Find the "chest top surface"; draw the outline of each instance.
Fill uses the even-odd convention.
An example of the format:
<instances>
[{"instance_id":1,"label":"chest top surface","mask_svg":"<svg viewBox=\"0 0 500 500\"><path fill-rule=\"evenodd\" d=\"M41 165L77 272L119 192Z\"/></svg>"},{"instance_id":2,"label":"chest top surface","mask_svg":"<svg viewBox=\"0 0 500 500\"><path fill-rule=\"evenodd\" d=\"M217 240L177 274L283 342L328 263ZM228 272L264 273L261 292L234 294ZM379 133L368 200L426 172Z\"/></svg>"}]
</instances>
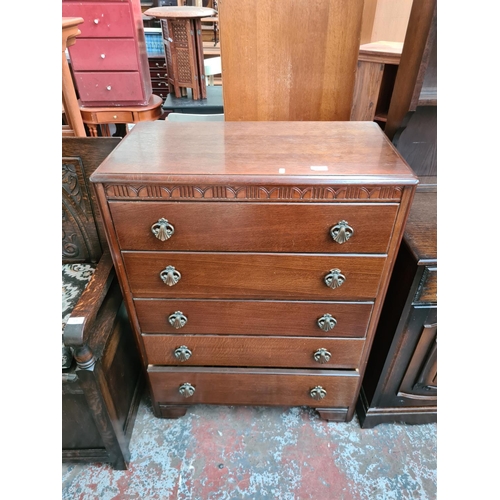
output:
<instances>
[{"instance_id":1,"label":"chest top surface","mask_svg":"<svg viewBox=\"0 0 500 500\"><path fill-rule=\"evenodd\" d=\"M204 122L171 123L163 121L138 123L106 160L100 166L90 179L94 182L213 182L275 183L283 184L298 183L319 184L330 183L411 185L419 183L417 177L376 124L369 122Z\"/></svg>"}]
</instances>

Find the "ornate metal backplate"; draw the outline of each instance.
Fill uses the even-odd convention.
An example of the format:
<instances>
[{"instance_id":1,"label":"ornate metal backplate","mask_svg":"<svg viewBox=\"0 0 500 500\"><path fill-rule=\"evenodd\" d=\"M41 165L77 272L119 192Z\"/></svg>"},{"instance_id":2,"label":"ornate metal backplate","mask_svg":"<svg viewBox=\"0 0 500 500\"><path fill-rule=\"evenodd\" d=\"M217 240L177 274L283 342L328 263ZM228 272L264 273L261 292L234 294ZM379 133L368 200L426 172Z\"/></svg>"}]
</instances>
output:
<instances>
[{"instance_id":1,"label":"ornate metal backplate","mask_svg":"<svg viewBox=\"0 0 500 500\"><path fill-rule=\"evenodd\" d=\"M340 287L345 281L346 280L345 276L341 273L340 269L331 269L329 273L325 276L324 281L327 286L333 289Z\"/></svg>"},{"instance_id":2,"label":"ornate metal backplate","mask_svg":"<svg viewBox=\"0 0 500 500\"><path fill-rule=\"evenodd\" d=\"M173 286L178 283L178 282L181 278L181 274L180 272L176 270L174 266L167 266L160 274L160 276L164 283L169 286Z\"/></svg>"},{"instance_id":3,"label":"ornate metal backplate","mask_svg":"<svg viewBox=\"0 0 500 500\"><path fill-rule=\"evenodd\" d=\"M195 387L193 386L189 383L185 383L180 386L179 387L179 392L183 397L187 398L192 396L195 392Z\"/></svg>"},{"instance_id":4,"label":"ornate metal backplate","mask_svg":"<svg viewBox=\"0 0 500 500\"><path fill-rule=\"evenodd\" d=\"M342 244L349 240L352 236L354 232L353 228L349 226L347 221L341 220L336 225L331 228L330 233L333 240L337 243Z\"/></svg>"},{"instance_id":5,"label":"ornate metal backplate","mask_svg":"<svg viewBox=\"0 0 500 500\"><path fill-rule=\"evenodd\" d=\"M331 358L331 354L327 349L323 348L319 348L318 350L314 352L313 356L315 361L322 364L327 363Z\"/></svg>"},{"instance_id":6,"label":"ornate metal backplate","mask_svg":"<svg viewBox=\"0 0 500 500\"><path fill-rule=\"evenodd\" d=\"M168 320L171 326L172 326L176 329L180 329L180 328L184 327L188 320L186 316L185 317L181 311L177 311L175 312L169 316Z\"/></svg>"},{"instance_id":7,"label":"ornate metal backplate","mask_svg":"<svg viewBox=\"0 0 500 500\"><path fill-rule=\"evenodd\" d=\"M192 352L187 346L183 345L178 347L174 350L174 355L176 359L182 362L186 361L192 356Z\"/></svg>"},{"instance_id":8,"label":"ornate metal backplate","mask_svg":"<svg viewBox=\"0 0 500 500\"><path fill-rule=\"evenodd\" d=\"M169 239L173 235L175 230L173 225L170 224L166 218L160 218L156 223L151 226L151 230L155 237L161 241L165 241Z\"/></svg>"},{"instance_id":9,"label":"ornate metal backplate","mask_svg":"<svg viewBox=\"0 0 500 500\"><path fill-rule=\"evenodd\" d=\"M317 386L310 390L310 395L313 399L317 400L321 400L322 399L327 395L327 391L323 388L321 386Z\"/></svg>"},{"instance_id":10,"label":"ornate metal backplate","mask_svg":"<svg viewBox=\"0 0 500 500\"><path fill-rule=\"evenodd\" d=\"M319 328L325 332L327 332L331 330L336 326L337 322L337 320L331 315L327 313L317 320L317 324Z\"/></svg>"}]
</instances>

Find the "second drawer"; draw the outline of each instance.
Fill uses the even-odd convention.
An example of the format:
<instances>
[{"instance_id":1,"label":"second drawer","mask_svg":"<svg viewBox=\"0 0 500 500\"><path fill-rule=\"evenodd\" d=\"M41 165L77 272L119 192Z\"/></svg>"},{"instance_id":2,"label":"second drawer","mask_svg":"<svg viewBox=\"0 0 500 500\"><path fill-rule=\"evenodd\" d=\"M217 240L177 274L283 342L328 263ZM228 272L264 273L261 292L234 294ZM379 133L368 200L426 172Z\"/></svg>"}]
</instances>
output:
<instances>
[{"instance_id":1,"label":"second drawer","mask_svg":"<svg viewBox=\"0 0 500 500\"><path fill-rule=\"evenodd\" d=\"M159 365L221 366L299 368L329 368L352 369L358 368L364 344L364 339L313 338L220 336L208 335L199 336L177 335L149 335L143 334L142 337L147 355L148 364Z\"/></svg>"},{"instance_id":2,"label":"second drawer","mask_svg":"<svg viewBox=\"0 0 500 500\"><path fill-rule=\"evenodd\" d=\"M332 300L372 300L377 296L380 279L385 263L385 256L356 256L281 254L263 254L182 252L122 252L132 294L136 297L155 298L206 298L287 299L305 300L309 299Z\"/></svg>"}]
</instances>

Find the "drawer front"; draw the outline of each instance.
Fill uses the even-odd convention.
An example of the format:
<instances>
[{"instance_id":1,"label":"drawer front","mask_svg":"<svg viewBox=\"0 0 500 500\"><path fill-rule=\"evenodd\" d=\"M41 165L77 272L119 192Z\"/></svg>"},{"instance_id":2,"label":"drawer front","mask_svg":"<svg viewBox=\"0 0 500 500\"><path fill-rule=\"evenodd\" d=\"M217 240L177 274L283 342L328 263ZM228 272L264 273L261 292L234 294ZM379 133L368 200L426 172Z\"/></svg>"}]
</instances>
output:
<instances>
[{"instance_id":1,"label":"drawer front","mask_svg":"<svg viewBox=\"0 0 500 500\"><path fill-rule=\"evenodd\" d=\"M63 2L62 7L62 17L82 17L85 21L77 27L81 30L81 34L77 39L77 44L81 38L135 37L135 33L132 16L129 4L125 2L118 3L96 2L72 3L74 2Z\"/></svg>"},{"instance_id":2,"label":"drawer front","mask_svg":"<svg viewBox=\"0 0 500 500\"><path fill-rule=\"evenodd\" d=\"M104 112L100 112L95 115L98 123L134 123L134 117L132 112L120 111L118 107L116 111Z\"/></svg>"},{"instance_id":3,"label":"drawer front","mask_svg":"<svg viewBox=\"0 0 500 500\"><path fill-rule=\"evenodd\" d=\"M382 270L385 263L385 256L356 257L327 255L267 254L210 253L142 252L123 252L123 257L132 293L135 297L164 298L247 298L347 300L372 300L376 297ZM325 278L332 283L340 281L333 274L340 274L334 270L339 270L344 279L342 285L336 288L331 288L325 284Z\"/></svg>"},{"instance_id":4,"label":"drawer front","mask_svg":"<svg viewBox=\"0 0 500 500\"><path fill-rule=\"evenodd\" d=\"M184 335L143 335L142 336L149 364L160 365L223 366L237 366L291 368L353 369L358 368L364 343L364 339L343 339L327 338L319 339L299 337L266 337L199 335L192 336Z\"/></svg>"},{"instance_id":5,"label":"drawer front","mask_svg":"<svg viewBox=\"0 0 500 500\"><path fill-rule=\"evenodd\" d=\"M106 102L129 101L139 101L144 99L144 95L139 72L87 72L83 73L75 72L74 75L80 96L81 102Z\"/></svg>"},{"instance_id":6,"label":"drawer front","mask_svg":"<svg viewBox=\"0 0 500 500\"><path fill-rule=\"evenodd\" d=\"M166 70L157 69L155 70L151 70L150 68L150 78L153 80L160 80L162 81L167 79L167 75Z\"/></svg>"},{"instance_id":7,"label":"drawer front","mask_svg":"<svg viewBox=\"0 0 500 500\"><path fill-rule=\"evenodd\" d=\"M120 245L122 250L183 250L287 252L385 253L392 233L398 205L394 204L377 205L373 204L289 204L193 202L109 202ZM158 221L163 218L174 228L173 236L163 241L154 236L152 228L158 228ZM332 228L334 233L348 234L352 231L352 235L343 243L335 242L331 234ZM340 228L341 221L347 221L349 228Z\"/></svg>"},{"instance_id":8,"label":"drawer front","mask_svg":"<svg viewBox=\"0 0 500 500\"><path fill-rule=\"evenodd\" d=\"M358 372L340 372L332 370L243 369L163 367L149 367L148 372L155 401L163 403L198 404L263 405L333 407L348 407L353 401L359 380ZM326 391L324 398L317 400L310 395L310 391L319 386ZM184 397L179 390L182 385L187 383L194 387L194 393L188 397Z\"/></svg>"},{"instance_id":9,"label":"drawer front","mask_svg":"<svg viewBox=\"0 0 500 500\"><path fill-rule=\"evenodd\" d=\"M72 66L74 71L138 71L139 66L137 56L137 45L134 39L82 39L69 48Z\"/></svg>"},{"instance_id":10,"label":"drawer front","mask_svg":"<svg viewBox=\"0 0 500 500\"><path fill-rule=\"evenodd\" d=\"M149 67L152 69L160 69L165 71L166 73L167 64L166 66L166 61L164 57L160 58L150 58L148 59Z\"/></svg>"},{"instance_id":11,"label":"drawer front","mask_svg":"<svg viewBox=\"0 0 500 500\"><path fill-rule=\"evenodd\" d=\"M373 305L369 303L311 302L293 301L226 301L204 300L169 300L135 299L135 307L142 332L155 334L162 333L237 335L303 336L308 337L351 337L364 338Z\"/></svg>"},{"instance_id":12,"label":"drawer front","mask_svg":"<svg viewBox=\"0 0 500 500\"><path fill-rule=\"evenodd\" d=\"M157 80L153 81L152 79L152 86L154 86L155 90L162 90L166 92L168 89L169 88L168 83L166 80L162 81Z\"/></svg>"}]
</instances>

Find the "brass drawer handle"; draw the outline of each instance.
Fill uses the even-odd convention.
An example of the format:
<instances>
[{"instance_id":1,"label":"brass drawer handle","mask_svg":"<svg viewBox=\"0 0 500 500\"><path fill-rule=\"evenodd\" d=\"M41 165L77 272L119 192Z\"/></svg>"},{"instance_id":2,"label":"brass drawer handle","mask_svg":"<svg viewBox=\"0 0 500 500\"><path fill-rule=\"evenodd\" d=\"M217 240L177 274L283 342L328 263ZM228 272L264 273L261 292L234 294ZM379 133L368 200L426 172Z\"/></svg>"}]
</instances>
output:
<instances>
[{"instance_id":1,"label":"brass drawer handle","mask_svg":"<svg viewBox=\"0 0 500 500\"><path fill-rule=\"evenodd\" d=\"M165 241L173 235L175 230L173 225L168 222L165 218L161 218L151 226L151 230L155 237L161 241Z\"/></svg>"},{"instance_id":2,"label":"brass drawer handle","mask_svg":"<svg viewBox=\"0 0 500 500\"><path fill-rule=\"evenodd\" d=\"M333 289L340 287L345 281L346 280L345 276L341 273L340 269L331 269L329 273L325 276L324 281L327 286Z\"/></svg>"},{"instance_id":3,"label":"brass drawer handle","mask_svg":"<svg viewBox=\"0 0 500 500\"><path fill-rule=\"evenodd\" d=\"M327 349L323 348L320 348L314 352L313 356L315 361L321 364L327 363L331 358L331 354Z\"/></svg>"},{"instance_id":4,"label":"brass drawer handle","mask_svg":"<svg viewBox=\"0 0 500 500\"><path fill-rule=\"evenodd\" d=\"M341 220L334 226L330 229L330 233L333 240L338 243L342 244L349 240L353 235L354 231L352 227L349 226L347 221Z\"/></svg>"},{"instance_id":5,"label":"brass drawer handle","mask_svg":"<svg viewBox=\"0 0 500 500\"><path fill-rule=\"evenodd\" d=\"M319 328L325 332L327 332L331 330L336 326L337 322L337 320L331 315L327 313L317 320L317 324Z\"/></svg>"},{"instance_id":6,"label":"brass drawer handle","mask_svg":"<svg viewBox=\"0 0 500 500\"><path fill-rule=\"evenodd\" d=\"M183 397L187 398L192 396L195 392L195 387L193 386L189 383L185 383L179 386L179 392Z\"/></svg>"},{"instance_id":7,"label":"brass drawer handle","mask_svg":"<svg viewBox=\"0 0 500 500\"><path fill-rule=\"evenodd\" d=\"M184 327L188 320L186 316L185 317L181 311L177 311L175 312L169 316L168 320L171 326L172 326L176 329L180 329L180 328Z\"/></svg>"},{"instance_id":8,"label":"brass drawer handle","mask_svg":"<svg viewBox=\"0 0 500 500\"><path fill-rule=\"evenodd\" d=\"M323 388L320 386L316 386L316 387L310 390L310 395L313 399L318 400L318 401L322 399L327 395L327 391Z\"/></svg>"},{"instance_id":9,"label":"brass drawer handle","mask_svg":"<svg viewBox=\"0 0 500 500\"><path fill-rule=\"evenodd\" d=\"M164 283L169 286L172 286L178 283L178 282L181 278L181 273L174 268L176 267L171 266L167 266L160 274L160 276Z\"/></svg>"},{"instance_id":10,"label":"brass drawer handle","mask_svg":"<svg viewBox=\"0 0 500 500\"><path fill-rule=\"evenodd\" d=\"M182 362L187 361L192 355L192 351L186 346L183 345L178 347L174 350L174 354L175 358Z\"/></svg>"}]
</instances>

